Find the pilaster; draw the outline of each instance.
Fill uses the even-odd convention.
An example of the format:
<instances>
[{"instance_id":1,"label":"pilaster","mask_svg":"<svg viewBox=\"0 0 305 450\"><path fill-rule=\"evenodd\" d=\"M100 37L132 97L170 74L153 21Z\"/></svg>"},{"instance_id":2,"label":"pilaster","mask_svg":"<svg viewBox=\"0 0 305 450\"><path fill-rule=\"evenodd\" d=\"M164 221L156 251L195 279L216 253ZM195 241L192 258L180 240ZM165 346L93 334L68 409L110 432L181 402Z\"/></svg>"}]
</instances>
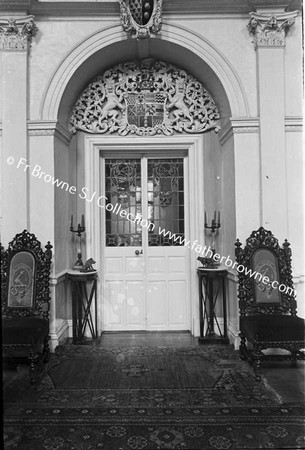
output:
<instances>
[{"instance_id":1,"label":"pilaster","mask_svg":"<svg viewBox=\"0 0 305 450\"><path fill-rule=\"evenodd\" d=\"M275 235L286 236L288 231L287 214L286 158L285 139L285 45L286 37L298 14L298 11L287 13L264 14L251 12L248 26L249 33L253 36L256 54L256 64L258 87L258 101L260 124L260 174L261 192L260 219L261 225L272 230Z\"/></svg>"},{"instance_id":2,"label":"pilaster","mask_svg":"<svg viewBox=\"0 0 305 450\"><path fill-rule=\"evenodd\" d=\"M3 211L2 238L4 244L17 233L28 227L28 187L27 178L22 170L17 170L17 165L21 158L27 159L27 111L28 77L28 55L31 42L37 31L33 16L28 16L20 18L0 18L0 54L2 70L1 77L2 101L2 204Z\"/></svg>"}]
</instances>

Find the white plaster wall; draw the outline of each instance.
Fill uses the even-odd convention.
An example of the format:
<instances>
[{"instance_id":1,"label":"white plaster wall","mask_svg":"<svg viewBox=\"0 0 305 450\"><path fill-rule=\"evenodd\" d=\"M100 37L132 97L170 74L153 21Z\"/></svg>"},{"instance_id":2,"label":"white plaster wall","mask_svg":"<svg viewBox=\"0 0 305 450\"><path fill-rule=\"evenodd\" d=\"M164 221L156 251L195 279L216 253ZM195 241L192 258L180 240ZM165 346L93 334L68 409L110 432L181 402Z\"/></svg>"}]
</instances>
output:
<instances>
[{"instance_id":1,"label":"white plaster wall","mask_svg":"<svg viewBox=\"0 0 305 450\"><path fill-rule=\"evenodd\" d=\"M285 60L285 113L286 117L302 117L303 113L303 96L302 92L303 80L303 66L302 62L303 56L303 49L302 45L303 41L302 32L302 18L300 14L296 19L295 23L289 31L286 37Z\"/></svg>"},{"instance_id":2,"label":"white plaster wall","mask_svg":"<svg viewBox=\"0 0 305 450\"><path fill-rule=\"evenodd\" d=\"M44 172L52 176L55 176L54 157L54 136L29 136L29 163L31 167L28 172L29 188L29 230L33 233L44 246L49 240L53 246L53 262L52 266L54 271L54 266L56 254L55 239L55 232L54 228L55 224L54 216L55 206L54 187L51 183L44 181L43 177L39 178L39 173Z\"/></svg>"},{"instance_id":3,"label":"white plaster wall","mask_svg":"<svg viewBox=\"0 0 305 450\"><path fill-rule=\"evenodd\" d=\"M235 261L234 244L236 237L236 214L235 216L236 205L235 182L234 139L233 135L224 142L221 148L222 156L222 170L221 174L222 180L222 214L223 218L222 222L222 226L220 230L222 238L222 256L229 257L231 261ZM233 341L232 333L237 333L238 325L237 289L237 287L233 272L229 271L228 282L228 303L227 307L228 325L229 334ZM236 328L233 332L232 329Z\"/></svg>"},{"instance_id":4,"label":"white plaster wall","mask_svg":"<svg viewBox=\"0 0 305 450\"><path fill-rule=\"evenodd\" d=\"M294 284L297 292L298 314L305 318L305 304L304 300L305 296L304 273L304 221L304 162L303 137L301 132L292 131L286 133L286 182L288 202L288 209L287 213L288 221L288 234L287 238L291 245L292 255L292 271L294 278Z\"/></svg>"},{"instance_id":5,"label":"white plaster wall","mask_svg":"<svg viewBox=\"0 0 305 450\"><path fill-rule=\"evenodd\" d=\"M1 236L2 241L5 246L18 233L22 232L28 225L28 200L27 179L28 175L22 168L18 168L18 164L20 160L27 162L27 125L26 121L27 105L26 101L27 99L26 91L27 83L27 60L25 51L15 52L1 52L0 59L0 64L2 67L2 78L1 82L2 100L1 106L2 114L2 153L1 151L2 165L1 181L2 196L1 200L3 209ZM20 72L16 72L17 67Z\"/></svg>"},{"instance_id":6,"label":"white plaster wall","mask_svg":"<svg viewBox=\"0 0 305 450\"><path fill-rule=\"evenodd\" d=\"M210 42L220 53L224 59L226 59L233 68L239 79L246 94L249 105L249 115L254 117L257 116L257 103L255 58L256 58L254 47L252 42L253 38L249 34L247 29L248 15L238 19L225 17L225 19L215 18L202 18L187 20L173 21L173 23L178 23L183 27L191 30ZM169 19L168 23L172 23Z\"/></svg>"},{"instance_id":7,"label":"white plaster wall","mask_svg":"<svg viewBox=\"0 0 305 450\"><path fill-rule=\"evenodd\" d=\"M208 222L210 223L213 217L215 210L219 211L221 208L221 204L219 201L217 188L220 188L221 179L216 184L216 177L218 176L221 178L220 174L219 160L218 156L220 152L219 147L219 142L217 134L214 131L204 134L203 140L204 166L202 170L204 174L204 203L203 207L207 213ZM209 231L205 230L205 245L211 245L212 241L212 237ZM219 234L217 232L216 243L216 248L219 252L221 249L221 242L220 238L222 229ZM222 216L220 220L224 220Z\"/></svg>"},{"instance_id":8,"label":"white plaster wall","mask_svg":"<svg viewBox=\"0 0 305 450\"><path fill-rule=\"evenodd\" d=\"M55 200L54 222L55 228L55 240L58 245L56 247L56 258L55 260L56 274L59 274L66 270L69 266L69 250L71 238L71 233L69 229L70 224L69 207L69 201L71 196L75 195L73 190L69 193L69 189L74 185L70 183L69 176L69 148L67 143L55 137L55 145L54 164L56 177L54 178L69 185L69 188L62 184L63 188L54 186Z\"/></svg>"},{"instance_id":9,"label":"white plaster wall","mask_svg":"<svg viewBox=\"0 0 305 450\"><path fill-rule=\"evenodd\" d=\"M287 195L289 199L287 215L288 221L288 238L291 244L293 252L293 259L294 269L298 268L300 273L304 273L304 196L304 180L303 173L304 158L302 142L303 140L302 133L298 132L286 132L286 177Z\"/></svg>"},{"instance_id":10,"label":"white plaster wall","mask_svg":"<svg viewBox=\"0 0 305 450\"><path fill-rule=\"evenodd\" d=\"M260 176L259 136L258 133L238 133L234 135L235 187L236 225L236 235L243 243L253 230L257 229L262 225L260 219L260 205L261 199Z\"/></svg>"},{"instance_id":11,"label":"white plaster wall","mask_svg":"<svg viewBox=\"0 0 305 450\"><path fill-rule=\"evenodd\" d=\"M76 147L77 141L77 135L74 135L71 140L69 148L68 178L70 186L74 186L77 187L77 169L76 171L77 163L77 151ZM73 240L71 231L68 237L68 268L72 268L77 258L77 254L75 245L71 245ZM77 211L77 195L69 195L68 216L70 220L72 214L76 223Z\"/></svg>"},{"instance_id":12,"label":"white plaster wall","mask_svg":"<svg viewBox=\"0 0 305 450\"><path fill-rule=\"evenodd\" d=\"M96 31L116 23L116 20L111 21L108 19L102 20L59 20L57 19L45 21L36 21L39 28L39 32L32 44L30 62L30 119L35 120L40 118L40 112L41 104L44 94L53 75L60 64L72 49L85 39Z\"/></svg>"},{"instance_id":13,"label":"white plaster wall","mask_svg":"<svg viewBox=\"0 0 305 450\"><path fill-rule=\"evenodd\" d=\"M222 170L221 174L222 180L222 226L220 231L222 236L222 254L234 258L234 243L236 239L236 216L235 212L236 208L235 179L235 175L234 144L234 138L233 135L221 146L222 156Z\"/></svg>"}]
</instances>

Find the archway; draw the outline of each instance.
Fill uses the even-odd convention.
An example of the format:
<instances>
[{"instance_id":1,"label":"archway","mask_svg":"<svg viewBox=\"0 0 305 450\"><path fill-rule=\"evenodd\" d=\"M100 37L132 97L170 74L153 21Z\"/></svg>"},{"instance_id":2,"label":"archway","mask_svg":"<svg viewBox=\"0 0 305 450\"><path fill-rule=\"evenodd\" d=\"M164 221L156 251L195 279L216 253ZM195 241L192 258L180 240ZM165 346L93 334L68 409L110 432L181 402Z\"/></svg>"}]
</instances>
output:
<instances>
[{"instance_id":1,"label":"archway","mask_svg":"<svg viewBox=\"0 0 305 450\"><path fill-rule=\"evenodd\" d=\"M126 35L119 26L106 28L86 39L71 51L52 76L41 106L41 120L60 120L66 123L66 115L72 108L75 100L79 94L94 77L108 68L118 63L134 59L154 58L173 63L191 73L201 82L205 85L213 97L223 118L234 117L246 117L250 114L246 97L238 76L226 58L209 42L184 27L175 26L164 23L160 34L148 40L126 39Z\"/></svg>"},{"instance_id":2,"label":"archway","mask_svg":"<svg viewBox=\"0 0 305 450\"><path fill-rule=\"evenodd\" d=\"M68 54L53 76L51 80L42 103L41 112L41 120L57 121L62 127L67 128L71 112L75 102L81 92L96 76L115 64L137 59L151 58L160 59L176 65L190 73L206 86L214 99L220 113L222 123L227 123L230 117L243 118L248 116L248 107L245 94L237 75L224 56L219 53L215 47L197 35L182 27L165 24L160 34L149 40L138 41L133 39L127 39L119 27L112 27L96 33L84 41ZM205 154L205 163L213 162L208 171L200 182L203 190L204 208L212 210L215 206L221 210L221 200L223 187L221 181L224 168L219 139L208 132L204 137L204 146L208 149ZM78 184L86 181L84 163L77 148L79 144L74 137L69 145L71 150L70 155L55 148L55 170L64 165L68 165L79 177ZM78 210L78 215L84 211L77 205L75 197L71 198L66 210L67 216L72 212ZM192 324L192 333L198 333L198 324L194 313ZM203 214L199 213L197 217L197 229L203 221ZM229 154L230 166L234 168L233 153ZM232 221L230 232L234 236L235 221ZM234 198L234 180L229 187ZM204 241L203 231L199 230L199 238ZM79 155L78 162L73 155ZM218 245L222 247L221 237ZM65 252L69 253L68 244Z\"/></svg>"}]
</instances>

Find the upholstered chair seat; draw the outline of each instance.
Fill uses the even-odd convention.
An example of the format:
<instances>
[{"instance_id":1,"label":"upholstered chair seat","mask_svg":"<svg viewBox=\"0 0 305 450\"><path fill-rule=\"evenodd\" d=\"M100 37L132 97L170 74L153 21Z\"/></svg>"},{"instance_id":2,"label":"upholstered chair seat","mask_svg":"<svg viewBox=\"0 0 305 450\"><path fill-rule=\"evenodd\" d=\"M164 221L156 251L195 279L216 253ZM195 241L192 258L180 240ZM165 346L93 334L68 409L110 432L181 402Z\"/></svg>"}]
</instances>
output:
<instances>
[{"instance_id":1,"label":"upholstered chair seat","mask_svg":"<svg viewBox=\"0 0 305 450\"><path fill-rule=\"evenodd\" d=\"M252 342L257 341L270 341L279 342L292 340L293 341L304 341L305 320L299 317L288 315L281 315L277 316L263 316L265 317L256 316L240 317L240 332L247 336L247 339Z\"/></svg>"},{"instance_id":2,"label":"upholstered chair seat","mask_svg":"<svg viewBox=\"0 0 305 450\"><path fill-rule=\"evenodd\" d=\"M39 318L22 318L15 317L17 318L4 318L2 322L2 345L32 345L36 349L40 349L44 342L45 338L49 332L49 324L48 320L43 319Z\"/></svg>"}]
</instances>

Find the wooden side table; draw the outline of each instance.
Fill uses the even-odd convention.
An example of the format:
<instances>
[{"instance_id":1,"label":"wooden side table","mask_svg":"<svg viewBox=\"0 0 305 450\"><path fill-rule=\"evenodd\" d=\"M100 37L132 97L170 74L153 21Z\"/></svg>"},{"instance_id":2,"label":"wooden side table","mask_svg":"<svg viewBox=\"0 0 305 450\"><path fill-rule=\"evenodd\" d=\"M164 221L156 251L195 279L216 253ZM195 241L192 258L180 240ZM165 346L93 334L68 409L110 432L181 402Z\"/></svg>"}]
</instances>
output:
<instances>
[{"instance_id":1,"label":"wooden side table","mask_svg":"<svg viewBox=\"0 0 305 450\"><path fill-rule=\"evenodd\" d=\"M91 272L82 272L75 270L71 270L67 272L68 278L71 282L72 298L72 315L73 337L73 343L80 343L84 340L86 328L88 327L90 331L92 339L97 339L97 281L98 275L97 271ZM94 306L94 322L92 316L92 302Z\"/></svg>"},{"instance_id":2,"label":"wooden side table","mask_svg":"<svg viewBox=\"0 0 305 450\"><path fill-rule=\"evenodd\" d=\"M226 295L227 273L227 269L223 268L207 268L201 267L196 270L199 278L199 306L200 328L200 332L199 343L229 343L227 332L227 302ZM223 320L223 330L219 325L215 310L221 287L222 289L222 298Z\"/></svg>"}]
</instances>

